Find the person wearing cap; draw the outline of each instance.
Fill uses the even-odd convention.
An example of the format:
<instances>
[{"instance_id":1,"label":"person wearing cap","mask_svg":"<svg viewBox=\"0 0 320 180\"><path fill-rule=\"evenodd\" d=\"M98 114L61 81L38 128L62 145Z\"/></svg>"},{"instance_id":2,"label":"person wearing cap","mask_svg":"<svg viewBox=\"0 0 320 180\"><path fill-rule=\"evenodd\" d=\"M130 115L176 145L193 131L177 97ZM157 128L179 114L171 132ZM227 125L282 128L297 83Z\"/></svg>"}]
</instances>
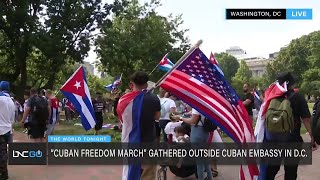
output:
<instances>
[{"instance_id":1,"label":"person wearing cap","mask_svg":"<svg viewBox=\"0 0 320 180\"><path fill-rule=\"evenodd\" d=\"M9 91L10 87L9 82L3 81L0 84L0 137L0 179L3 180L7 180L8 178L8 172L7 163L8 157L7 144L12 141L11 140L12 136L11 137L12 131L12 125L14 121L15 117L15 105L11 98L9 94Z\"/></svg>"},{"instance_id":2,"label":"person wearing cap","mask_svg":"<svg viewBox=\"0 0 320 180\"><path fill-rule=\"evenodd\" d=\"M301 127L301 123L302 121L311 138L311 142L314 146L313 151L318 147L314 142L311 129L310 123L310 119L311 115L308 106L307 102L303 95L298 92L294 91L296 81L294 77L290 72L280 74L277 78L277 82L280 84L287 83L287 88L288 90L285 95L290 98L289 99L294 119L294 130L289 134L288 143L299 143L303 142L300 131ZM285 173L284 180L297 180L297 175L298 165L284 165ZM268 165L266 172L266 180L273 180L280 169L280 165ZM266 138L267 142L278 142L279 137L273 138L267 136Z\"/></svg>"}]
</instances>

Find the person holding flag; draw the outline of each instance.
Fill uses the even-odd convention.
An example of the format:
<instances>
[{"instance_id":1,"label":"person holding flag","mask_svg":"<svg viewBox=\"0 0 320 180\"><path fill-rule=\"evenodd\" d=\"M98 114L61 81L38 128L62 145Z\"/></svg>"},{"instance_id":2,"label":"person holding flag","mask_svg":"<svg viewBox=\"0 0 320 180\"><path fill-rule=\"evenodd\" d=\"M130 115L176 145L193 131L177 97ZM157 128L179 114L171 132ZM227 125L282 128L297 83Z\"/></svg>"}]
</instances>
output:
<instances>
[{"instance_id":1,"label":"person holding flag","mask_svg":"<svg viewBox=\"0 0 320 180\"><path fill-rule=\"evenodd\" d=\"M126 143L152 143L156 141L155 120L160 118L160 113L161 107L159 98L155 95L145 90L148 85L147 83L149 79L148 75L144 72L140 71L135 73L130 77L131 91L121 97L118 104L117 109L117 113L119 118L122 123L122 135L121 142ZM122 180L151 180L156 178L156 165L146 165L142 166L137 164L133 165L130 164L123 167L123 173Z\"/></svg>"},{"instance_id":2,"label":"person holding flag","mask_svg":"<svg viewBox=\"0 0 320 180\"><path fill-rule=\"evenodd\" d=\"M59 122L60 118L59 113L59 99L54 96L52 90L49 89L45 91L45 95L51 108L51 114L47 128L46 135L52 135L52 134L54 130L55 125Z\"/></svg>"},{"instance_id":3,"label":"person holding flag","mask_svg":"<svg viewBox=\"0 0 320 180\"><path fill-rule=\"evenodd\" d=\"M278 75L275 83L271 84L265 93L265 101L262 105L258 117L255 129L255 134L257 138L257 143L266 142L298 143L304 143L300 133L301 129L301 124L303 123L310 136L312 146L313 144L312 150L316 150L318 148L316 143L314 141L311 128L310 121L311 114L310 113L307 102L303 95L299 93L294 91L294 88L296 81L293 75L289 72L285 72ZM279 123L286 123L292 120L294 125L290 132L284 132L283 128L286 126L282 126L280 129L275 126L270 125L274 118L269 117L275 117L273 112L274 108L277 112L279 107L276 103L281 101L282 102L289 101L289 106L285 110L291 114L285 116L281 116ZM261 164L260 170L261 172L258 180L274 180L279 170L281 165L275 165ZM284 164L285 173L284 178L286 180L296 180L297 176L298 164L292 164L288 165ZM283 159L279 159L280 163ZM266 124L270 124L267 127Z\"/></svg>"},{"instance_id":4,"label":"person holding flag","mask_svg":"<svg viewBox=\"0 0 320 180\"><path fill-rule=\"evenodd\" d=\"M158 81L157 85L165 89L193 107L199 114L201 114L218 126L232 138L236 142L240 144L245 143L255 142L255 139L250 118L242 102L234 90L229 84L224 77L218 70L216 66L209 60L199 48L202 41L199 41L196 46L190 49L175 65L172 69L168 72ZM241 180L250 179L255 179L259 174L259 170L257 164L249 164L247 165L241 165L239 176Z\"/></svg>"},{"instance_id":5,"label":"person holding flag","mask_svg":"<svg viewBox=\"0 0 320 180\"><path fill-rule=\"evenodd\" d=\"M82 125L86 131L87 131L95 127L96 123L96 122L93 105L92 104L91 97L85 74L85 72L83 66L80 66L74 73L66 82L60 89L60 90L64 95L73 105L75 109L80 115Z\"/></svg>"}]
</instances>

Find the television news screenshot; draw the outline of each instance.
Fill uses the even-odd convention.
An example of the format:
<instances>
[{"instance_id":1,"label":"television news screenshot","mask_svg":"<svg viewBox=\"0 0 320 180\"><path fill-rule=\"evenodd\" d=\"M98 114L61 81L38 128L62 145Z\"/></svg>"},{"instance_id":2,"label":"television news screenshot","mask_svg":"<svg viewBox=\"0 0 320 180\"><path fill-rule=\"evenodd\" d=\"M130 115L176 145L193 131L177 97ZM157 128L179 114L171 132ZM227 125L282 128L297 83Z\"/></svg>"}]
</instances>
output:
<instances>
[{"instance_id":1,"label":"television news screenshot","mask_svg":"<svg viewBox=\"0 0 320 180\"><path fill-rule=\"evenodd\" d=\"M66 180L71 179L86 180L320 180L320 1L315 0L47 0L0 0L0 180Z\"/></svg>"}]
</instances>

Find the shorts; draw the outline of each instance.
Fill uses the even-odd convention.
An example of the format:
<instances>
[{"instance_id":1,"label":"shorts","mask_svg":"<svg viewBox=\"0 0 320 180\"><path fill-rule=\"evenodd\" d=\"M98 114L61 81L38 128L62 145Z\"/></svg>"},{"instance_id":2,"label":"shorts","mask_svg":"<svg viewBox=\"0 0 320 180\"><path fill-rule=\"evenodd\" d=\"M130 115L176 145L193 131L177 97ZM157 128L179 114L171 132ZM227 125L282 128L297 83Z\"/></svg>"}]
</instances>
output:
<instances>
[{"instance_id":1,"label":"shorts","mask_svg":"<svg viewBox=\"0 0 320 180\"><path fill-rule=\"evenodd\" d=\"M101 130L102 129L103 121L103 117L102 113L95 113L96 121L95 130Z\"/></svg>"},{"instance_id":2,"label":"shorts","mask_svg":"<svg viewBox=\"0 0 320 180\"><path fill-rule=\"evenodd\" d=\"M161 129L158 121L155 121L155 127L156 133L156 137L159 138L161 134Z\"/></svg>"},{"instance_id":3,"label":"shorts","mask_svg":"<svg viewBox=\"0 0 320 180\"><path fill-rule=\"evenodd\" d=\"M30 123L29 128L30 128L28 132L28 135L30 135L30 138L33 139L44 138L45 134L45 132L47 129L45 125L31 125Z\"/></svg>"}]
</instances>

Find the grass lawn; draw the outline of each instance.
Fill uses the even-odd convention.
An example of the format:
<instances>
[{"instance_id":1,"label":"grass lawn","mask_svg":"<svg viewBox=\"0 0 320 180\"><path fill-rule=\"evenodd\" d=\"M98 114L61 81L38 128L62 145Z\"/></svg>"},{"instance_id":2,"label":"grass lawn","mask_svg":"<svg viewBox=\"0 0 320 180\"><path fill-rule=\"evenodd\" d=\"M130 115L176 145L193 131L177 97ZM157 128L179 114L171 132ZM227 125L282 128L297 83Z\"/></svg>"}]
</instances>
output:
<instances>
[{"instance_id":1,"label":"grass lawn","mask_svg":"<svg viewBox=\"0 0 320 180\"><path fill-rule=\"evenodd\" d=\"M88 130L90 131L85 131L82 126L77 126L73 125L76 123L81 123L79 119L75 119L77 120L72 121L72 123L68 123L65 121L60 121L59 125L57 125L54 131L55 136L56 135L93 135L94 133L94 129ZM113 142L117 142L121 141L121 132L111 129L107 129L103 128L100 132L101 135L110 135ZM118 122L117 118L110 114L106 114L108 115L104 118L104 124L118 124ZM20 123L14 123L13 127L15 131L17 131L22 132L23 130L20 125ZM232 142L231 138L229 138L226 134L222 134L222 138L224 142ZM304 126L305 125L302 125L301 130L301 134L305 134L307 132ZM308 106L311 113L314 103L308 103Z\"/></svg>"},{"instance_id":2,"label":"grass lawn","mask_svg":"<svg viewBox=\"0 0 320 180\"><path fill-rule=\"evenodd\" d=\"M68 123L65 121L60 121L59 125L56 125L54 132L55 135L93 135L95 131L92 129L86 132L82 126L76 126L73 124L77 123L81 123L79 119L76 119L71 122L73 123ZM108 129L102 128L102 129L99 133L102 135L110 135L112 140L113 141L117 141L115 142L121 141L121 133L118 131L112 129ZM118 124L118 123L117 119L114 116L110 115L106 115L108 116L104 117L104 124ZM15 131L17 131L22 132L23 130L21 127L20 123L14 123L13 127Z\"/></svg>"}]
</instances>

